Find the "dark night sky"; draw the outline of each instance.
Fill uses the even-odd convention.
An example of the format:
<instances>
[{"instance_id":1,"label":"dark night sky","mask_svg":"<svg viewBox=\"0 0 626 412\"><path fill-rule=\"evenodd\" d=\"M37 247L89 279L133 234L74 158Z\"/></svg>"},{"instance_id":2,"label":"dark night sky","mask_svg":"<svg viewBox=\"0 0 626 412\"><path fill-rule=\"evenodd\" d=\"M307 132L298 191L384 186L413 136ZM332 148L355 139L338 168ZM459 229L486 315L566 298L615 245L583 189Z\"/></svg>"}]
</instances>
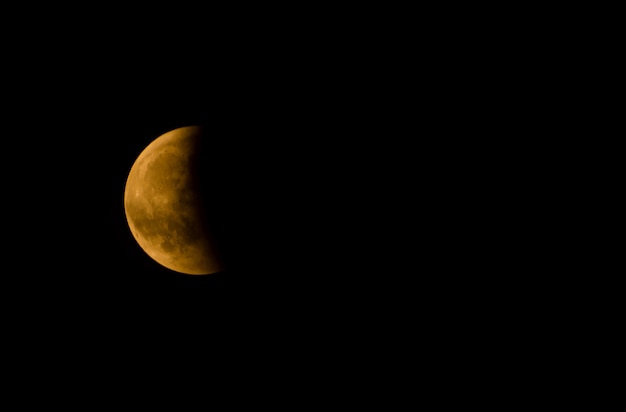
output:
<instances>
[{"instance_id":1,"label":"dark night sky","mask_svg":"<svg viewBox=\"0 0 626 412\"><path fill-rule=\"evenodd\" d=\"M229 363L265 364L256 371L268 370L276 361L293 370L325 364L327 356L340 353L346 367L357 371L360 348L370 334L379 335L399 321L386 314L402 312L391 308L409 302L391 297L405 275L391 271L395 256L409 251L391 250L394 239L383 232L403 229L393 221L401 203L390 201L406 163L389 161L389 137L400 132L394 118L405 114L388 96L398 76L379 71L382 81L371 81L376 68L375 41L353 42L350 33L325 39L312 31L302 30L302 36L290 36L297 29L231 31L190 47L183 41L149 35L114 41L106 36L67 45L66 38L41 38L28 59L18 60L4 73L8 94L4 94L4 163L9 270L1 288L11 306L6 312L15 348L30 347L36 362L53 364L52 370L70 365L76 376L92 376L94 370L141 370L142 376L165 365L200 364L209 369ZM216 177L215 200L234 265L218 275L195 277L179 274L158 265L139 248L126 225L123 207L124 182L136 157L154 138L176 127L202 123L217 152L211 167ZM411 187L405 186L399 191L409 197ZM379 52L391 54L388 44Z\"/></svg>"},{"instance_id":2,"label":"dark night sky","mask_svg":"<svg viewBox=\"0 0 626 412\"><path fill-rule=\"evenodd\" d=\"M182 68L175 63L160 67L158 59L135 58L111 60L104 72L100 62L107 60L97 55L79 59L81 78L64 66L58 74L31 78L8 111L7 128L20 137L10 143L11 151L6 154L22 178L8 183L17 193L11 206L27 230L17 227L18 242L13 245L23 260L14 279L16 290L36 302L43 312L73 317L94 315L95 319L122 321L138 316L157 325L166 312L185 317L213 316L216 311L248 311L250 316L269 316L289 306L311 313L303 302L313 303L322 289L329 304L335 288L347 286L330 278L332 257L340 246L347 254L350 247L341 240L344 229L328 232L331 220L346 223L353 218L350 210L341 210L341 198L358 186L358 170L346 169L345 174L336 174L348 155L360 150L355 137L345 132L349 124L336 125L336 118L354 115L340 103L345 95L327 96L329 86L305 69L285 71L280 63L267 69L259 59L254 70L247 68L248 60L222 65L200 56L186 58ZM155 138L173 128L203 123L218 152L211 167L216 173L215 197L227 223L231 246L237 258L236 270L205 277L191 277L174 273L153 262L136 244L127 227L122 204L125 179L137 155ZM281 316L295 313L287 308Z\"/></svg>"},{"instance_id":3,"label":"dark night sky","mask_svg":"<svg viewBox=\"0 0 626 412\"><path fill-rule=\"evenodd\" d=\"M524 128L534 111L520 101L525 75L502 65L501 50L510 46L497 27L474 39L475 22L462 12L452 21L447 8L438 18L395 10L388 17L359 5L359 10L292 11L290 19L281 10L237 10L226 17L219 12L165 11L162 20L138 13L101 10L64 23L38 8L39 20L29 14L23 35L14 30L5 37L2 83L3 269L1 275L3 347L18 371L7 375L31 393L54 382L97 402L137 391L138 382L179 383L187 376L216 378L247 397L247 388L278 374L274 392L300 394L299 403L340 392L348 399L370 400L362 388L408 385L403 376L422 370L422 361L434 364L433 381L469 361L518 334L500 334L526 306L518 305L532 249L519 234L527 230L514 175L527 171L518 153L527 140ZM136 157L152 140L176 127L203 124L215 156L209 163L213 213L218 216L232 264L224 273L200 277L178 274L160 266L141 250L128 229L123 210L124 181ZM196 387L183 382L207 401L207 387ZM385 406L397 395L379 391ZM93 381L112 376L107 385L93 385ZM464 374L483 369L482 364L463 369ZM504 46L484 40L500 38Z\"/></svg>"},{"instance_id":4,"label":"dark night sky","mask_svg":"<svg viewBox=\"0 0 626 412\"><path fill-rule=\"evenodd\" d=\"M448 137L470 117L449 121L448 113L463 102L449 97L454 93L454 80L429 41L419 48L420 76L413 75L413 56L404 24L372 26L367 19L328 17L322 28L312 16L271 24L250 14L244 22L238 18L218 25L187 22L176 32L162 30L161 24L136 30L132 16L114 23L76 22L77 27L38 38L25 55L21 47L5 73L4 111L6 172L14 239L10 252L19 259L10 287L43 312L70 315L69 326L79 312L113 324L138 317L157 325L166 313L199 319L216 313L284 320L336 312L362 319L379 310L415 267L424 267L410 258L416 249L423 258L434 259L450 228L448 212L459 202L444 202L445 190L435 182L453 173L451 155L462 159L464 149ZM229 272L205 277L187 277L162 268L141 251L127 228L123 208L124 179L138 154L154 139L173 128L202 123L217 152L211 167L216 177L215 199L236 264Z\"/></svg>"}]
</instances>

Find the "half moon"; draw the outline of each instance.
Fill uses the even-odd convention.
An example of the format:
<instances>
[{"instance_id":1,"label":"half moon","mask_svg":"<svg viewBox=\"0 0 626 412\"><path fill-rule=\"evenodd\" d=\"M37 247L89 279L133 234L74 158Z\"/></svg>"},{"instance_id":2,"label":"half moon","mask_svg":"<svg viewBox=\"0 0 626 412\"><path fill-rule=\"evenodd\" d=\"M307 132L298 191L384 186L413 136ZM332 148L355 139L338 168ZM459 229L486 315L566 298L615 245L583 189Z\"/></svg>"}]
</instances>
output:
<instances>
[{"instance_id":1,"label":"half moon","mask_svg":"<svg viewBox=\"0 0 626 412\"><path fill-rule=\"evenodd\" d=\"M124 194L124 206L126 218L131 232L140 247L154 260L166 268L185 274L202 275L212 274L223 270L223 265L207 224L206 210L203 204L198 173L197 174L200 141L203 133L199 126L187 126L172 130L158 137L147 146L139 155L131 168L126 182Z\"/></svg>"}]
</instances>

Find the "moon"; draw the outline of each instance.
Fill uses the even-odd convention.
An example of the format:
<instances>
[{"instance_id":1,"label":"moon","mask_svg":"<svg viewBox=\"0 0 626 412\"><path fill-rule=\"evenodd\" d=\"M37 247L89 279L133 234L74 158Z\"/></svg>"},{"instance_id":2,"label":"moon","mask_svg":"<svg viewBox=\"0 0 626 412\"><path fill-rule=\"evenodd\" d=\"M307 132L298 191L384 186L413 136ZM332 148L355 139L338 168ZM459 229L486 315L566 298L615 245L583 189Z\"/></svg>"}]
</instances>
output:
<instances>
[{"instance_id":1,"label":"moon","mask_svg":"<svg viewBox=\"0 0 626 412\"><path fill-rule=\"evenodd\" d=\"M127 178L124 193L124 206L125 214L131 233L143 251L164 267L183 274L194 275L208 275L223 271L224 265L209 229L203 195L201 194L198 169L199 149L203 134L202 128L198 126L185 126L166 132L155 139L139 154L131 168Z\"/></svg>"}]
</instances>

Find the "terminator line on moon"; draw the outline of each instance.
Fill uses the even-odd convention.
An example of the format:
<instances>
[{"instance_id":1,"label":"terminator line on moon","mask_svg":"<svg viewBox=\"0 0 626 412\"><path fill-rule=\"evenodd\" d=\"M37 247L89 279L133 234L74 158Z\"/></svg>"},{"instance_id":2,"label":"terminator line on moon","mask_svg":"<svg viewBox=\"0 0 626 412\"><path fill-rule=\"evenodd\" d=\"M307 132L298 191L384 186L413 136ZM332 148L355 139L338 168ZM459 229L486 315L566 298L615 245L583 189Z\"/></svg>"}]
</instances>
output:
<instances>
[{"instance_id":1,"label":"terminator line on moon","mask_svg":"<svg viewBox=\"0 0 626 412\"><path fill-rule=\"evenodd\" d=\"M197 126L186 126L169 131L156 138L140 153L132 166L127 179L124 194L124 206L126 218L132 234L139 245L150 257L163 266L174 271L191 275L209 275L223 270L223 265L207 228L196 176L194 175L197 148L202 137L202 129Z\"/></svg>"}]
</instances>

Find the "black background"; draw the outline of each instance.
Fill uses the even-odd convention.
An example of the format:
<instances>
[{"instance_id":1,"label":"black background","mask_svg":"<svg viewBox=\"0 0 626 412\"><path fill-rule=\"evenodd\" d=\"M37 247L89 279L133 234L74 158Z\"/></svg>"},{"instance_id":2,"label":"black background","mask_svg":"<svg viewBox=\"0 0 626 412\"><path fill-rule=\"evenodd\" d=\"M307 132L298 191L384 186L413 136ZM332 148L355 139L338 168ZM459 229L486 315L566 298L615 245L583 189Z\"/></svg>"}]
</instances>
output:
<instances>
[{"instance_id":1,"label":"black background","mask_svg":"<svg viewBox=\"0 0 626 412\"><path fill-rule=\"evenodd\" d=\"M371 50L376 41L352 42L353 34L321 36L328 30L297 30L298 23L270 28L264 25L207 27L206 22L184 24L173 37L159 26L134 31L131 23L99 23L86 22L53 36L39 35L31 46L18 49L4 76L4 148L7 262L2 291L7 300L6 318L15 348L29 348L36 362L73 365L72 370L89 375L93 369L126 369L129 356L144 370L189 362L285 362L295 355L299 362L320 363L329 351L345 351L346 362L358 353L357 336L394 321L382 315L393 305L406 303L387 296L402 277L386 277L393 259L382 252L393 239L378 235L393 217L386 202L395 180L382 170L389 166L382 149L394 124L386 92L395 78L385 72L383 83L369 80L379 58ZM218 216L231 265L223 272L208 276L189 276L170 271L150 259L133 239L125 219L123 205L124 182L136 157L153 139L176 127L203 124L210 147L207 186L214 214Z\"/></svg>"},{"instance_id":2,"label":"black background","mask_svg":"<svg viewBox=\"0 0 626 412\"><path fill-rule=\"evenodd\" d=\"M119 14L107 19L103 13L38 32L29 45L12 42L3 77L3 147L6 269L2 278L7 334L15 354L28 353L28 361L51 376L69 368L71 377L94 377L108 372L129 386L152 377L170 383L190 374L231 376L236 389L243 378L264 383L269 375L280 370L281 389L304 390L300 380L320 372L340 392L345 380L379 382L387 376L374 371L411 362L415 334L424 348L416 357L435 363L460 352L457 343L476 331L497 305L514 295L514 280L488 276L513 265L498 216L506 220L508 197L492 203L494 175L486 136L512 132L499 81L490 90L484 86L490 73L472 65L474 43L462 33L423 21L415 32L415 22L336 10L320 14L291 11L290 19L266 9L262 17L250 9L229 14L182 11L181 18ZM124 182L136 157L152 140L173 128L200 123L207 132L206 191L231 263L223 273L206 276L185 276L159 266L140 249L128 229L123 210ZM514 158L498 145L502 164ZM501 287L499 295L490 293L494 284Z\"/></svg>"},{"instance_id":3,"label":"black background","mask_svg":"<svg viewBox=\"0 0 626 412\"><path fill-rule=\"evenodd\" d=\"M544 93L561 73L546 76L546 60L532 56L540 49L553 56L553 46L527 44L528 25L516 12L493 19L490 13L443 6L440 12L327 7L315 10L238 6L231 11L150 5L149 9L66 9L54 4L7 16L2 39L1 141L3 214L2 341L10 385L27 393L19 399L119 404L129 393L141 401L174 398L176 410L187 396L209 405L217 394L229 393L231 402L335 403L334 399L386 406L406 392L414 401L415 387L445 399L465 399L456 388L467 388L488 398L512 381L500 378L538 365L533 351L544 351L545 333L560 323L560 316L546 317L543 309L556 293L545 273L561 265L539 262L552 254L555 236L545 236L546 198L535 188L551 193L558 184L536 185L544 179L541 166L558 157L542 141L548 131L540 122L552 116L555 99ZM222 274L189 277L161 267L140 249L126 225L123 207L124 182L135 159L152 140L175 127L202 124L207 132L206 190L231 264Z\"/></svg>"}]
</instances>

